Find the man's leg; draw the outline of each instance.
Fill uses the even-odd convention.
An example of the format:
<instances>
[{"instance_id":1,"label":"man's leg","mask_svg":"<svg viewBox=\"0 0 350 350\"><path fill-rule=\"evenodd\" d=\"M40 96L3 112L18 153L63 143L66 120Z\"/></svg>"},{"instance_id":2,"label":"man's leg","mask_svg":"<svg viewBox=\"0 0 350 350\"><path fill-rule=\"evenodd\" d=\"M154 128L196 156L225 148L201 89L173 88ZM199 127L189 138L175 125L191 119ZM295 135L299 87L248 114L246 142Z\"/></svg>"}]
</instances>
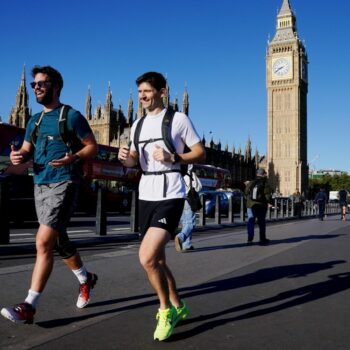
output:
<instances>
[{"instance_id":1,"label":"man's leg","mask_svg":"<svg viewBox=\"0 0 350 350\"><path fill-rule=\"evenodd\" d=\"M267 243L268 241L266 237L266 207L258 207L260 208L256 208L256 214L259 228L260 242L263 243Z\"/></svg>"},{"instance_id":2,"label":"man's leg","mask_svg":"<svg viewBox=\"0 0 350 350\"><path fill-rule=\"evenodd\" d=\"M180 220L181 222L182 227L180 233L176 236L175 241L175 246L177 251L182 251L186 250L191 249L192 243L192 233L194 226L194 214L191 209L188 203L186 201L185 204L183 212Z\"/></svg>"},{"instance_id":3,"label":"man's leg","mask_svg":"<svg viewBox=\"0 0 350 350\"><path fill-rule=\"evenodd\" d=\"M255 218L254 212L252 208L247 208L247 214L248 218L247 222L248 240L248 242L252 242L254 238L254 234Z\"/></svg>"},{"instance_id":4,"label":"man's leg","mask_svg":"<svg viewBox=\"0 0 350 350\"><path fill-rule=\"evenodd\" d=\"M37 233L36 240L36 248L37 252L36 256L36 260L32 276L31 286L31 290L41 293L44 289L52 270L54 261L54 256L53 252L56 241L58 236L58 232L50 227L42 224L40 224L39 229Z\"/></svg>"},{"instance_id":5,"label":"man's leg","mask_svg":"<svg viewBox=\"0 0 350 350\"><path fill-rule=\"evenodd\" d=\"M169 299L172 305L178 308L181 304L181 302L177 291L176 284L175 280L172 273L166 263L165 253L160 255L159 263L164 272L167 281L169 294Z\"/></svg>"},{"instance_id":6,"label":"man's leg","mask_svg":"<svg viewBox=\"0 0 350 350\"><path fill-rule=\"evenodd\" d=\"M150 283L156 292L160 302L160 309L166 309L170 307L169 290L166 274L163 267L160 263L161 258L165 256L165 246L170 239L170 234L166 230L155 227L150 227L147 232L142 241L139 252L139 256L140 262L147 274Z\"/></svg>"},{"instance_id":7,"label":"man's leg","mask_svg":"<svg viewBox=\"0 0 350 350\"><path fill-rule=\"evenodd\" d=\"M176 288L174 279L170 271L166 266L165 261L165 244L170 240L170 235L165 229L154 227L150 227L144 237L140 247L139 255L140 261L148 276L149 281L156 292L160 302L160 307L156 317L158 322L154 334L154 339L161 341L166 339L171 335L178 320L178 314L176 308L170 303L170 288L172 288L172 298L177 299L175 288ZM171 286L169 286L168 279L169 279Z\"/></svg>"},{"instance_id":8,"label":"man's leg","mask_svg":"<svg viewBox=\"0 0 350 350\"><path fill-rule=\"evenodd\" d=\"M33 323L36 306L43 290L45 287L53 268L54 258L53 251L58 234L58 232L48 226L41 224L39 227L36 238L36 248L37 252L36 256L36 260L32 275L31 286L27 296L24 302L16 305L13 307L4 308L0 311L2 315L13 322L18 323Z\"/></svg>"}]
</instances>

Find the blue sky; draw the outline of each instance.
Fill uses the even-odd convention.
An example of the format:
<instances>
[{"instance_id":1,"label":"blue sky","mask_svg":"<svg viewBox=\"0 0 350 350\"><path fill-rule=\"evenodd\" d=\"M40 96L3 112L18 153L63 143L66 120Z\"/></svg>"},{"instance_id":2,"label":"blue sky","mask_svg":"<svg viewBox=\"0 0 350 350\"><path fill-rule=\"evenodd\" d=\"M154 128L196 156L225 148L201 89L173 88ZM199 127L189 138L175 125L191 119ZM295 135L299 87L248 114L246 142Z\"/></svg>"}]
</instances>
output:
<instances>
[{"instance_id":1,"label":"blue sky","mask_svg":"<svg viewBox=\"0 0 350 350\"><path fill-rule=\"evenodd\" d=\"M252 140L253 150L258 149L260 154L265 154L267 146L267 106L265 80L265 56L268 36L274 37L277 13L283 0L179 0L175 1L159 0L86 0L82 1L15 0L0 2L0 116L6 121L13 105L20 80L23 64L27 66L27 88L31 79L29 72L33 65L52 65L62 72L65 84L61 100L84 112L87 87L91 85L93 109L99 103L104 103L109 81L111 86L114 105L121 104L126 111L130 91L133 95L135 109L137 105L135 78L146 71L155 70L166 74L170 85L170 98L172 102L177 94L180 101L186 84L190 98L190 116L201 136L226 144L244 149L248 136ZM308 161L313 169L329 168L350 171L347 142L349 131L347 119L349 111L350 51L349 45L350 27L348 18L350 4L348 0L323 1L315 0L289 0L297 16L298 37L304 39L309 59L308 127ZM30 104L34 112L41 110L30 90Z\"/></svg>"}]
</instances>

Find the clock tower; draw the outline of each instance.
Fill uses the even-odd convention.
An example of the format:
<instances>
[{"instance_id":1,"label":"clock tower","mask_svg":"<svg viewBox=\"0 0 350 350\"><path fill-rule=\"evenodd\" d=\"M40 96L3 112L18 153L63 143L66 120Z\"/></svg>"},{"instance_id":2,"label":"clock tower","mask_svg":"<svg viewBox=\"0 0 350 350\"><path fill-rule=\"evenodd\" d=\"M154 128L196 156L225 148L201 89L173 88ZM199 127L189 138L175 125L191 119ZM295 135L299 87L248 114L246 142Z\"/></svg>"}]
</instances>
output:
<instances>
[{"instance_id":1,"label":"clock tower","mask_svg":"<svg viewBox=\"0 0 350 350\"><path fill-rule=\"evenodd\" d=\"M305 47L297 35L296 18L290 6L289 0L284 0L277 16L276 32L274 38L268 44L266 59L266 79L268 106L268 144L267 157L269 177L273 188L284 196L290 196L297 188L302 193L306 193L308 185L307 144L307 103L308 81L307 69L308 61Z\"/></svg>"}]
</instances>

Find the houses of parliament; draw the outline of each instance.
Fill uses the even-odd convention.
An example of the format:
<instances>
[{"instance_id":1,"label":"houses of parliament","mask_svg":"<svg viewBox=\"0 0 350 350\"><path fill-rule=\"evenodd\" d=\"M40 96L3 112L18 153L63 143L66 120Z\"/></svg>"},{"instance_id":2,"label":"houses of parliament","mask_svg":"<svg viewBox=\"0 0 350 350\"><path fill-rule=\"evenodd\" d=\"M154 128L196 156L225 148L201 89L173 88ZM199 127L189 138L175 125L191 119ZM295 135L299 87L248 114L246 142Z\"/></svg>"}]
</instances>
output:
<instances>
[{"instance_id":1,"label":"houses of parliament","mask_svg":"<svg viewBox=\"0 0 350 350\"><path fill-rule=\"evenodd\" d=\"M243 152L240 146L237 151L233 145L230 151L228 143L222 148L221 142L215 143L212 138L208 143L204 135L202 141L206 148L207 157L206 163L230 170L234 188L243 188L243 182L255 178L255 170L259 167L263 167L268 171L269 179L274 190L286 196L291 194L297 189L306 193L308 184L307 151L307 99L308 81L307 77L308 61L305 48L297 33L295 15L291 8L289 0L282 0L282 5L277 16L276 32L274 38L268 42L266 57L267 118L267 156L260 156L257 149L252 155L252 143L249 137ZM144 116L145 112L139 102L135 114L133 100L131 95L125 112L121 105L114 107L110 85L108 87L104 105L98 104L92 113L92 96L89 88L87 94L85 106L85 115L94 133L98 143L111 146L119 147L128 143L132 124L135 119ZM26 84L25 70L23 69L21 81L16 97L16 105L12 108L8 123L24 128L30 118L29 99ZM170 103L170 89L167 85L167 94L164 100L165 107L180 111L179 104L177 97ZM182 99L181 111L189 116L189 95L186 87Z\"/></svg>"}]
</instances>

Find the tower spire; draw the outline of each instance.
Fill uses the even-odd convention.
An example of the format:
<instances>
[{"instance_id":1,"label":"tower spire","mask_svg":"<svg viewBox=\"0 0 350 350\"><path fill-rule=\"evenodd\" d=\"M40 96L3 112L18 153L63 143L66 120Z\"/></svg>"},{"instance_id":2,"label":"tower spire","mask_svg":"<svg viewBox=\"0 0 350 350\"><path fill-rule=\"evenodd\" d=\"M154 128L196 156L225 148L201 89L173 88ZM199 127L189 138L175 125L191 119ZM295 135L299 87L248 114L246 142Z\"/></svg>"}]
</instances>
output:
<instances>
[{"instance_id":1,"label":"tower spire","mask_svg":"<svg viewBox=\"0 0 350 350\"><path fill-rule=\"evenodd\" d=\"M284 41L293 39L297 38L296 18L292 10L290 5L289 0L283 0L283 2L279 12L277 16L276 31L275 37L274 37L273 41Z\"/></svg>"},{"instance_id":2,"label":"tower spire","mask_svg":"<svg viewBox=\"0 0 350 350\"><path fill-rule=\"evenodd\" d=\"M131 125L133 121L133 114L134 112L133 107L133 103L132 94L131 92L129 98L128 103L127 120L127 122L131 128Z\"/></svg>"},{"instance_id":3,"label":"tower spire","mask_svg":"<svg viewBox=\"0 0 350 350\"><path fill-rule=\"evenodd\" d=\"M91 93L91 89L89 84L88 89L88 93L86 98L85 111L85 115L88 120L90 120L92 119L92 115L91 111L92 109L91 100L92 102Z\"/></svg>"},{"instance_id":4,"label":"tower spire","mask_svg":"<svg viewBox=\"0 0 350 350\"><path fill-rule=\"evenodd\" d=\"M25 69L25 65L24 63L21 76L21 80L20 85L17 92L16 99L16 105L12 108L11 113L9 117L9 124L15 125L22 128L25 128L29 119L30 115L29 110L29 98L26 86Z\"/></svg>"},{"instance_id":5,"label":"tower spire","mask_svg":"<svg viewBox=\"0 0 350 350\"><path fill-rule=\"evenodd\" d=\"M189 116L189 97L187 89L187 84L185 84L185 90L183 95L182 106L182 112L188 116Z\"/></svg>"}]
</instances>

